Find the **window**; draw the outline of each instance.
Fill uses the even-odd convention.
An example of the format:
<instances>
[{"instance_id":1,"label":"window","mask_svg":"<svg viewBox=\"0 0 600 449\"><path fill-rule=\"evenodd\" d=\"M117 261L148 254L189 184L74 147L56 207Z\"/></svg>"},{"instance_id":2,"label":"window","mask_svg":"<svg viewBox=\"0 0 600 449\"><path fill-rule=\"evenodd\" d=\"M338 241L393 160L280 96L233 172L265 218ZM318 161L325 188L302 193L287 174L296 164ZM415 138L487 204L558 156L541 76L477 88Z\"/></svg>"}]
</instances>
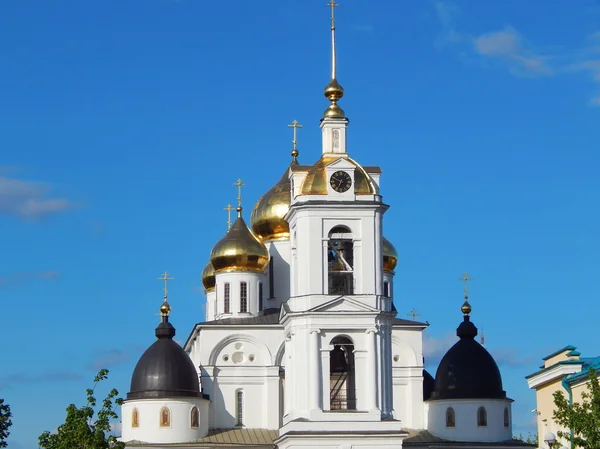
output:
<instances>
[{"instance_id":1,"label":"window","mask_svg":"<svg viewBox=\"0 0 600 449\"><path fill-rule=\"evenodd\" d=\"M345 294L353 294L354 290L353 257L353 243L351 230L344 226L336 226L329 232L328 251L328 294L344 295Z\"/></svg>"},{"instance_id":2,"label":"window","mask_svg":"<svg viewBox=\"0 0 600 449\"><path fill-rule=\"evenodd\" d=\"M247 282L240 282L240 312L247 312L248 310L247 288Z\"/></svg>"},{"instance_id":3,"label":"window","mask_svg":"<svg viewBox=\"0 0 600 449\"><path fill-rule=\"evenodd\" d=\"M243 401L244 403L243 391L237 391L236 394L236 425L238 426L242 426L243 424L243 408L244 406Z\"/></svg>"},{"instance_id":4,"label":"window","mask_svg":"<svg viewBox=\"0 0 600 449\"><path fill-rule=\"evenodd\" d=\"M390 283L388 282L384 282L383 287L384 285L384 296L389 298L391 296L390 293Z\"/></svg>"},{"instance_id":5,"label":"window","mask_svg":"<svg viewBox=\"0 0 600 449\"><path fill-rule=\"evenodd\" d=\"M190 422L191 427L194 428L199 428L199 411L197 407L193 407L191 411Z\"/></svg>"},{"instance_id":6,"label":"window","mask_svg":"<svg viewBox=\"0 0 600 449\"><path fill-rule=\"evenodd\" d=\"M259 292L258 296L258 300L259 304L258 303L259 311L263 311L263 284L260 282L259 281L258 288Z\"/></svg>"},{"instance_id":7,"label":"window","mask_svg":"<svg viewBox=\"0 0 600 449\"><path fill-rule=\"evenodd\" d=\"M348 337L339 336L330 341L333 348L330 352L330 410L356 410L355 362L354 359L354 346L352 341Z\"/></svg>"},{"instance_id":8,"label":"window","mask_svg":"<svg viewBox=\"0 0 600 449\"><path fill-rule=\"evenodd\" d=\"M477 426L482 427L486 427L487 425L487 412L485 408L484 407L480 407L477 412Z\"/></svg>"},{"instance_id":9,"label":"window","mask_svg":"<svg viewBox=\"0 0 600 449\"><path fill-rule=\"evenodd\" d=\"M509 412L508 408L505 408L504 411L504 427L507 428L510 426Z\"/></svg>"},{"instance_id":10,"label":"window","mask_svg":"<svg viewBox=\"0 0 600 449\"><path fill-rule=\"evenodd\" d=\"M134 408L132 412L132 428L136 428L139 427L139 412L137 408Z\"/></svg>"},{"instance_id":11,"label":"window","mask_svg":"<svg viewBox=\"0 0 600 449\"><path fill-rule=\"evenodd\" d=\"M449 407L446 411L446 427L454 428L455 426L455 412L453 408Z\"/></svg>"},{"instance_id":12,"label":"window","mask_svg":"<svg viewBox=\"0 0 600 449\"><path fill-rule=\"evenodd\" d=\"M269 299L273 299L275 297L274 292L274 265L273 258L271 255L269 263Z\"/></svg>"},{"instance_id":13,"label":"window","mask_svg":"<svg viewBox=\"0 0 600 449\"><path fill-rule=\"evenodd\" d=\"M230 284L225 282L224 287L224 313L230 313Z\"/></svg>"},{"instance_id":14,"label":"window","mask_svg":"<svg viewBox=\"0 0 600 449\"><path fill-rule=\"evenodd\" d=\"M166 407L162 407L160 411L160 427L170 427L170 410Z\"/></svg>"}]
</instances>

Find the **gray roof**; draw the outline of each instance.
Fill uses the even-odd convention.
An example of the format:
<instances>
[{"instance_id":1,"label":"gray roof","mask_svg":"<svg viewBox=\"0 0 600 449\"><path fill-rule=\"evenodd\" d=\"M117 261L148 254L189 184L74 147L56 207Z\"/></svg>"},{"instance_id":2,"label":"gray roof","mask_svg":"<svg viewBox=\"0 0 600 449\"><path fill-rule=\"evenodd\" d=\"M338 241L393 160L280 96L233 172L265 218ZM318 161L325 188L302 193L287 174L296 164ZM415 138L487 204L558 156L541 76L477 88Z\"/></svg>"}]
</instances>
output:
<instances>
[{"instance_id":1,"label":"gray roof","mask_svg":"<svg viewBox=\"0 0 600 449\"><path fill-rule=\"evenodd\" d=\"M127 442L127 447L147 447L200 448L218 448L223 449L228 448L271 449L274 447L273 442L278 436L278 430L260 429L239 429L214 429L210 430L208 436L191 442L186 443L154 444L136 440Z\"/></svg>"},{"instance_id":2,"label":"gray roof","mask_svg":"<svg viewBox=\"0 0 600 449\"><path fill-rule=\"evenodd\" d=\"M266 309L263 315L240 318L229 318L198 323L201 326L212 326L235 325L279 325L279 309Z\"/></svg>"},{"instance_id":3,"label":"gray roof","mask_svg":"<svg viewBox=\"0 0 600 449\"><path fill-rule=\"evenodd\" d=\"M535 445L526 443L520 440L512 440L497 442L464 442L447 440L435 436L426 430L414 429L404 429L408 432L409 436L403 440L403 447L438 447L442 446L451 447L461 446L468 447L475 447L479 448L486 447L507 447L532 448L537 446Z\"/></svg>"}]
</instances>

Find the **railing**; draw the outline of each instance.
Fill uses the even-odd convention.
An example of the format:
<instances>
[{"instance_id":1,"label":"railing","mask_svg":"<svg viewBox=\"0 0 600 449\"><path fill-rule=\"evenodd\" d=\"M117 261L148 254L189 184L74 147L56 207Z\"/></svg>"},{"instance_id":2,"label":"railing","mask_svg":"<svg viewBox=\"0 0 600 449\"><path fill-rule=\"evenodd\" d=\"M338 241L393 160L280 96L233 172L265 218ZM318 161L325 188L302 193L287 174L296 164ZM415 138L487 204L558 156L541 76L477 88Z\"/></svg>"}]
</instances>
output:
<instances>
[{"instance_id":1,"label":"railing","mask_svg":"<svg viewBox=\"0 0 600 449\"><path fill-rule=\"evenodd\" d=\"M329 294L336 295L353 294L354 286L353 272L348 272L330 271L328 281L329 290Z\"/></svg>"}]
</instances>

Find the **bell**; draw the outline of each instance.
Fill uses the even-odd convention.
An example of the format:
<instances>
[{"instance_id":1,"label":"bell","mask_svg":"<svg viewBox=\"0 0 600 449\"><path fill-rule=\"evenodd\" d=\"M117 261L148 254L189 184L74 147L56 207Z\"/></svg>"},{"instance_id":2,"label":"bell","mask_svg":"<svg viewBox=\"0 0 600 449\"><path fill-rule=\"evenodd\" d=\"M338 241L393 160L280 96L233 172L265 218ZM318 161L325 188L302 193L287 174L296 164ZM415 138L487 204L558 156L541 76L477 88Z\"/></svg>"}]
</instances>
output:
<instances>
[{"instance_id":1,"label":"bell","mask_svg":"<svg viewBox=\"0 0 600 449\"><path fill-rule=\"evenodd\" d=\"M330 373L341 373L347 371L347 363L344 351L342 350L340 345L335 345L333 350L330 353Z\"/></svg>"}]
</instances>

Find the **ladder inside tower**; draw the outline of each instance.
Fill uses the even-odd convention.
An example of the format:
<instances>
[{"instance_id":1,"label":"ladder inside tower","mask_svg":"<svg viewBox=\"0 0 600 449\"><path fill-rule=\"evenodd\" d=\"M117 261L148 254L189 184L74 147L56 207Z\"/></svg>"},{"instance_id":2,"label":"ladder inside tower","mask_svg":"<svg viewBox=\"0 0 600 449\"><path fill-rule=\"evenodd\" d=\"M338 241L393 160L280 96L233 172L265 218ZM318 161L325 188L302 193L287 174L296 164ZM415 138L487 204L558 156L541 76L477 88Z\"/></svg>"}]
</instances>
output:
<instances>
[{"instance_id":1,"label":"ladder inside tower","mask_svg":"<svg viewBox=\"0 0 600 449\"><path fill-rule=\"evenodd\" d=\"M335 344L333 349L330 353L330 410L356 410L356 404L354 382L354 363L348 359L347 353L352 352L353 344Z\"/></svg>"}]
</instances>

